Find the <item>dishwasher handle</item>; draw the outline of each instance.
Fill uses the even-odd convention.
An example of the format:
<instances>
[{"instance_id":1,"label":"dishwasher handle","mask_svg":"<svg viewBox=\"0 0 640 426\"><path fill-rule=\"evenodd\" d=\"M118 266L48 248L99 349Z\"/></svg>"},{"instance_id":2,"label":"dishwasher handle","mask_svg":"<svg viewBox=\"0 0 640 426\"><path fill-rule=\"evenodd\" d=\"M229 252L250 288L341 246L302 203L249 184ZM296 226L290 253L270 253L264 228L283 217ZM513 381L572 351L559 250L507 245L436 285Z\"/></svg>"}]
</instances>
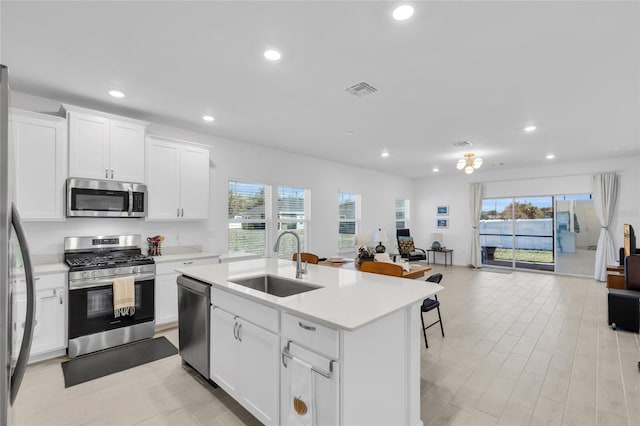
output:
<instances>
[{"instance_id":1,"label":"dishwasher handle","mask_svg":"<svg viewBox=\"0 0 640 426\"><path fill-rule=\"evenodd\" d=\"M177 279L177 286L183 288L195 293L208 297L210 294L211 285L207 284L187 277L183 275L179 275Z\"/></svg>"}]
</instances>

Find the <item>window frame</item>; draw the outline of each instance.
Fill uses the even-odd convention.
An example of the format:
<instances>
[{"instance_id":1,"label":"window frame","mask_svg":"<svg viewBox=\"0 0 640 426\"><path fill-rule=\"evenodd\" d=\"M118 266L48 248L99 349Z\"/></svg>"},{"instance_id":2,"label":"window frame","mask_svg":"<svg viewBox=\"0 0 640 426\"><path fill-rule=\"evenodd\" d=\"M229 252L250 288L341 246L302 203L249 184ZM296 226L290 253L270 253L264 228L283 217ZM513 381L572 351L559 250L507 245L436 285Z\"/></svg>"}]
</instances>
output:
<instances>
[{"instance_id":1,"label":"window frame","mask_svg":"<svg viewBox=\"0 0 640 426\"><path fill-rule=\"evenodd\" d=\"M410 199L406 198L396 198L395 202L395 225L396 229L410 229ZM404 213L404 219L398 219L398 213L401 211ZM398 203L399 201L403 202L402 210L399 209ZM398 224L400 222L404 223L402 227L399 227Z\"/></svg>"},{"instance_id":2,"label":"window frame","mask_svg":"<svg viewBox=\"0 0 640 426\"><path fill-rule=\"evenodd\" d=\"M310 190L305 188L288 185L278 185L274 191L273 214L273 231L272 240L274 244L280 233L284 231L280 227L281 224L294 224L303 223L303 235L300 244L300 251L305 252L308 245L308 238L309 234L308 229L310 213ZM304 199L303 206L304 211L303 213L304 217L302 219L298 218L280 218L279 203L280 190L284 188L302 190ZM281 248L278 253L271 251L269 257L287 258L291 258L292 253L282 250L282 243Z\"/></svg>"},{"instance_id":3,"label":"window frame","mask_svg":"<svg viewBox=\"0 0 640 426\"><path fill-rule=\"evenodd\" d=\"M232 183L250 185L262 186L264 190L264 219L249 219L236 217L232 218L229 217L229 197L227 200L227 219L228 223L227 228L227 249L231 252L229 232L232 229L231 224L240 224L240 228L244 230L244 224L262 223L264 224L265 238L264 252L260 253L246 252L263 256L268 256L268 249L270 242L270 235L272 212L271 204L272 196L272 190L271 185L260 183L250 182L234 179L230 179L227 181L228 195L229 193L229 185Z\"/></svg>"},{"instance_id":4,"label":"window frame","mask_svg":"<svg viewBox=\"0 0 640 426\"><path fill-rule=\"evenodd\" d=\"M338 191L338 227L337 250L338 253L352 252L356 250L357 238L358 232L360 228L361 214L361 195L356 193L343 191ZM341 206L344 202L343 195L347 195L353 197L354 207L354 219L342 219L342 215L340 214ZM353 237L353 244L348 246L342 246L340 237L341 233L340 230L343 224L353 223L354 230ZM343 235L351 235L346 233Z\"/></svg>"}]
</instances>

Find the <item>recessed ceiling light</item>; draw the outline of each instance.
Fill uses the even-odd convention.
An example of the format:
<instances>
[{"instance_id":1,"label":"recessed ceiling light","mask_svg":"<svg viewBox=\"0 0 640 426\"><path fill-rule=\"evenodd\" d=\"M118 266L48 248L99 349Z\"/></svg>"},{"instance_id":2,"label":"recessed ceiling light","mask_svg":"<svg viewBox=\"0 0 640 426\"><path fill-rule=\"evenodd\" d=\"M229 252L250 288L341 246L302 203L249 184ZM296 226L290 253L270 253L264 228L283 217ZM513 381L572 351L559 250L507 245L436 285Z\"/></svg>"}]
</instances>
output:
<instances>
[{"instance_id":1,"label":"recessed ceiling light","mask_svg":"<svg viewBox=\"0 0 640 426\"><path fill-rule=\"evenodd\" d=\"M201 118L205 121L210 122L214 121L214 117L210 115L205 115Z\"/></svg>"},{"instance_id":2,"label":"recessed ceiling light","mask_svg":"<svg viewBox=\"0 0 640 426\"><path fill-rule=\"evenodd\" d=\"M525 132L533 132L535 131L537 127L533 125L529 125L531 126L526 126L524 129Z\"/></svg>"},{"instance_id":3,"label":"recessed ceiling light","mask_svg":"<svg viewBox=\"0 0 640 426\"><path fill-rule=\"evenodd\" d=\"M438 167L434 167L433 170L433 172L439 172L439 168Z\"/></svg>"},{"instance_id":4,"label":"recessed ceiling light","mask_svg":"<svg viewBox=\"0 0 640 426\"><path fill-rule=\"evenodd\" d=\"M394 9L394 10L392 15L395 20L403 21L409 18L413 15L414 11L413 7L409 5L402 5Z\"/></svg>"},{"instance_id":5,"label":"recessed ceiling light","mask_svg":"<svg viewBox=\"0 0 640 426\"><path fill-rule=\"evenodd\" d=\"M546 159L554 159L555 157L555 155L553 154L547 154L546 157Z\"/></svg>"},{"instance_id":6,"label":"recessed ceiling light","mask_svg":"<svg viewBox=\"0 0 640 426\"><path fill-rule=\"evenodd\" d=\"M384 158L389 157L390 153L389 155L389 152L385 151L381 153L381 156Z\"/></svg>"},{"instance_id":7,"label":"recessed ceiling light","mask_svg":"<svg viewBox=\"0 0 640 426\"><path fill-rule=\"evenodd\" d=\"M354 131L350 130L346 130L348 131L345 131L345 134L350 136L354 134Z\"/></svg>"},{"instance_id":8,"label":"recessed ceiling light","mask_svg":"<svg viewBox=\"0 0 640 426\"><path fill-rule=\"evenodd\" d=\"M281 54L280 52L276 50L271 49L264 52L264 57L269 60L272 61L277 61L281 59Z\"/></svg>"},{"instance_id":9,"label":"recessed ceiling light","mask_svg":"<svg viewBox=\"0 0 640 426\"><path fill-rule=\"evenodd\" d=\"M122 98L125 96L123 92L116 90L111 90L107 93L113 97L118 98Z\"/></svg>"}]
</instances>

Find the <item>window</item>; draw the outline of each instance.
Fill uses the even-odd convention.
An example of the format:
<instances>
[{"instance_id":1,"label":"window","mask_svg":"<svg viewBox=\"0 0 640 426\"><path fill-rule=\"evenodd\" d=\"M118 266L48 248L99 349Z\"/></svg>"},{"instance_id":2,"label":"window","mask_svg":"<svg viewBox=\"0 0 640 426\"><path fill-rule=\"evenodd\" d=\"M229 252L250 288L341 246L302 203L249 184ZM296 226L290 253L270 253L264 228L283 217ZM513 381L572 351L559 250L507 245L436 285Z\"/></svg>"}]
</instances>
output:
<instances>
[{"instance_id":1,"label":"window","mask_svg":"<svg viewBox=\"0 0 640 426\"><path fill-rule=\"evenodd\" d=\"M396 224L396 229L401 229L410 228L409 221L410 201L407 199L396 199L395 213L396 217L395 216Z\"/></svg>"},{"instance_id":2,"label":"window","mask_svg":"<svg viewBox=\"0 0 640 426\"><path fill-rule=\"evenodd\" d=\"M297 234L300 240L301 251L304 251L306 237L307 208L309 196L308 191L302 188L288 187L278 187L277 192L277 202L278 234L284 231L291 231ZM290 258L297 248L295 239L291 237L286 237L281 240L280 247L278 254L281 257Z\"/></svg>"},{"instance_id":3,"label":"window","mask_svg":"<svg viewBox=\"0 0 640 426\"><path fill-rule=\"evenodd\" d=\"M267 224L271 195L269 186L261 184L228 181L228 218L229 222L228 237L228 247L230 252L239 251L262 255L266 255L267 232L268 228Z\"/></svg>"},{"instance_id":4,"label":"window","mask_svg":"<svg viewBox=\"0 0 640 426\"><path fill-rule=\"evenodd\" d=\"M339 222L338 245L338 251L346 251L355 249L356 235L358 228L358 223L360 219L360 196L356 194L339 192L338 196L339 210Z\"/></svg>"},{"instance_id":5,"label":"window","mask_svg":"<svg viewBox=\"0 0 640 426\"><path fill-rule=\"evenodd\" d=\"M309 191L302 188L288 187L278 187L272 195L272 187L264 184L228 181L228 248L230 252L238 251L265 256L275 256L271 249L279 233L286 231L291 231L297 234L300 239L301 250L305 249L308 216ZM281 242L278 256L290 258L297 248L295 238L286 236Z\"/></svg>"},{"instance_id":6,"label":"window","mask_svg":"<svg viewBox=\"0 0 640 426\"><path fill-rule=\"evenodd\" d=\"M553 271L555 262L554 257L554 212L552 196L540 196L536 197L521 197L490 199L484 199L481 217L479 225L480 243L483 248L483 263L491 265L529 269Z\"/></svg>"}]
</instances>

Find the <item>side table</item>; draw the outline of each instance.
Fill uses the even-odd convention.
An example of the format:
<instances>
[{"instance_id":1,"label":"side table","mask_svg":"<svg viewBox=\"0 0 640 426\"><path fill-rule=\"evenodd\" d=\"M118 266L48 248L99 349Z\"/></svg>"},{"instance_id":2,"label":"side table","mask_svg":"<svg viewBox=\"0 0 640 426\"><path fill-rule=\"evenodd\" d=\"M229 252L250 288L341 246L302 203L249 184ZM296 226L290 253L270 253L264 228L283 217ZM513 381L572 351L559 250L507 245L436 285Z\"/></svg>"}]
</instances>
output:
<instances>
[{"instance_id":1,"label":"side table","mask_svg":"<svg viewBox=\"0 0 640 426\"><path fill-rule=\"evenodd\" d=\"M452 265L453 249L441 248L443 249L426 249L427 255L427 263L430 264L430 254L433 253L433 261L434 265L436 263L435 261L436 253L444 253L444 262L445 268L447 265L447 256L449 256L449 265Z\"/></svg>"}]
</instances>

